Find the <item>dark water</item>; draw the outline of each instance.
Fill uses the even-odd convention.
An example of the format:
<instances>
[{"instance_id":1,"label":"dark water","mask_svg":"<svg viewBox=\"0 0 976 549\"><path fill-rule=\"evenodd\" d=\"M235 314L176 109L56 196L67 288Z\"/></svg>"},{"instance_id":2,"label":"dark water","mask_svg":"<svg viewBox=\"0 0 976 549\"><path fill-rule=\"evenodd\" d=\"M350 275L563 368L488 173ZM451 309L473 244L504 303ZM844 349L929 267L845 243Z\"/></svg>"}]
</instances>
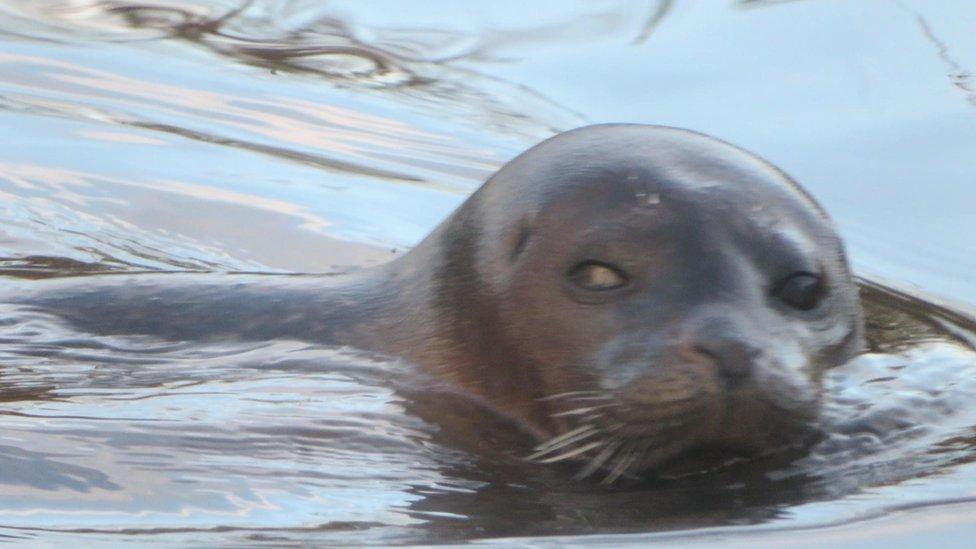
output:
<instances>
[{"instance_id":1,"label":"dark water","mask_svg":"<svg viewBox=\"0 0 976 549\"><path fill-rule=\"evenodd\" d=\"M976 330L969 319L976 303L973 175L976 171L976 6L967 0L846 2L841 0L580 2L362 2L199 0L8 0L0 2L0 266L5 285L28 284L32 278L144 270L333 272L382 262L416 242L500 164L531 143L566 128L608 120L694 127L752 149L794 174L834 213L861 276L901 287L902 294L868 282L864 288L873 352L830 374L827 418L830 436L803 455L732 464L701 476L693 467L637 487L606 489L574 482L565 471L529 466L519 460L528 442L463 404L397 390L400 366L359 352L283 341L254 344L180 344L147 338L96 337L8 306L0 312L0 540L39 543L413 543L517 538L521 541L739 543L959 541L976 502ZM446 412L468 417L475 441L429 420Z\"/></svg>"}]
</instances>

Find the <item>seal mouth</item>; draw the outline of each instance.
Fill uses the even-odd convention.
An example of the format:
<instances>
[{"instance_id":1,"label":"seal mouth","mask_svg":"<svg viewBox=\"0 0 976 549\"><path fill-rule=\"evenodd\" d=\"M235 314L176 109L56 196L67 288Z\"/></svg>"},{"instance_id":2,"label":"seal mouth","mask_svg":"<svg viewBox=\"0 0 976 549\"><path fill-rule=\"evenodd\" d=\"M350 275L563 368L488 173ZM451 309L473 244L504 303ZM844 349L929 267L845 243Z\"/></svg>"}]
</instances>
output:
<instances>
[{"instance_id":1,"label":"seal mouth","mask_svg":"<svg viewBox=\"0 0 976 549\"><path fill-rule=\"evenodd\" d=\"M663 410L649 409L642 419L635 417L632 408L621 412L614 396L604 391L576 391L545 397L541 400L560 401L567 409L552 414L553 418L568 424L567 430L539 444L526 459L542 464L564 463L583 464L574 477L581 480L603 473L601 484L610 485L622 480L639 481L651 474L662 479L683 478L727 469L732 466L805 447L818 433L811 415L780 409L770 403L767 413L748 422L736 413L735 397L716 398L704 406L685 406ZM716 415L717 402L722 402L722 411ZM728 428L729 421L734 421L738 429Z\"/></svg>"}]
</instances>

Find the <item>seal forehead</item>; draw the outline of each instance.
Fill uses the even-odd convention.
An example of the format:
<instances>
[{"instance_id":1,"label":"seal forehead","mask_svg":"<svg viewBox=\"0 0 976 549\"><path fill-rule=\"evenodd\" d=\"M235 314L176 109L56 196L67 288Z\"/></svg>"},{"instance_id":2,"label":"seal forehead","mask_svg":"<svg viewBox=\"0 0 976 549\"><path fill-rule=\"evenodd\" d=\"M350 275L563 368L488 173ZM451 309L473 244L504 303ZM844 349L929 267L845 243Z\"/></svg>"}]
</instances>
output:
<instances>
[{"instance_id":1,"label":"seal forehead","mask_svg":"<svg viewBox=\"0 0 976 549\"><path fill-rule=\"evenodd\" d=\"M537 145L510 162L493 178L492 185L505 196L517 195L521 203L539 204L549 203L578 189L611 195L617 202L629 195L635 202L650 206L668 197L702 201L701 194L708 193L707 203L730 202L750 196L771 206L777 203L790 206L802 204L800 209L825 218L822 208L784 173L764 160L747 151L715 138L691 131L667 127L632 124L612 124L586 127L560 134ZM505 204L506 209L518 204Z\"/></svg>"}]
</instances>

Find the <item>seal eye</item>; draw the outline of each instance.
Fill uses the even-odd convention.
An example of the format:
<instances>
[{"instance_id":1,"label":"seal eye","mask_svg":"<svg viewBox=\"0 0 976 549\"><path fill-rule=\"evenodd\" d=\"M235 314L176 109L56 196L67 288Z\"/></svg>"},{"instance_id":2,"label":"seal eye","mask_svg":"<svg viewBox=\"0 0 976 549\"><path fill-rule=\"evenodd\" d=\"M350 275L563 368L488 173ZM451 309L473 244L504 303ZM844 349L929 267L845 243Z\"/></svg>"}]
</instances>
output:
<instances>
[{"instance_id":1,"label":"seal eye","mask_svg":"<svg viewBox=\"0 0 976 549\"><path fill-rule=\"evenodd\" d=\"M568 276L573 283L583 289L594 291L604 291L617 289L623 286L627 283L627 279L621 271L614 267L606 264L592 261L586 261L578 265L571 270Z\"/></svg>"},{"instance_id":2,"label":"seal eye","mask_svg":"<svg viewBox=\"0 0 976 549\"><path fill-rule=\"evenodd\" d=\"M823 286L821 277L810 273L803 272L793 274L782 282L774 292L777 297L795 309L806 311L814 309L819 303L823 295Z\"/></svg>"}]
</instances>

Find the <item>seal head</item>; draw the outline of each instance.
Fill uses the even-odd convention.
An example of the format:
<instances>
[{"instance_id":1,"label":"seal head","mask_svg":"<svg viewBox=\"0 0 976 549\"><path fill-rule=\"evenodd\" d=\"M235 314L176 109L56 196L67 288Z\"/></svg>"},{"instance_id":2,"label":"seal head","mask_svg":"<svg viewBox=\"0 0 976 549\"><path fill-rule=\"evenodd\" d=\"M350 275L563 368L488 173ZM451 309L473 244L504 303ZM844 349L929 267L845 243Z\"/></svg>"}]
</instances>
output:
<instances>
[{"instance_id":1,"label":"seal head","mask_svg":"<svg viewBox=\"0 0 976 549\"><path fill-rule=\"evenodd\" d=\"M350 346L404 358L428 374L434 385L477 401L514 420L544 442L534 457L541 461L584 461L584 475L603 469L610 480L660 465L695 447L713 445L760 453L802 441L816 420L822 372L851 358L863 345L858 294L839 239L824 211L784 173L748 152L708 136L672 128L637 125L599 125L562 133L528 150L503 167L415 249L389 264L339 277L139 274L72 278L9 288L0 299L32 314L54 315L76 328L99 334L142 334L178 340L266 340L284 338Z\"/></svg>"},{"instance_id":2,"label":"seal head","mask_svg":"<svg viewBox=\"0 0 976 549\"><path fill-rule=\"evenodd\" d=\"M711 137L675 128L639 125L597 125L560 134L532 148L504 166L431 237L441 259L432 282L434 307L442 316L438 332L447 337L453 371L470 391L514 414L545 440L534 457L540 461L583 460L586 474L602 469L614 478L657 466L692 448L715 445L759 453L801 441L817 419L822 372L848 360L862 349L862 322L856 287L839 238L823 209L786 174L751 153Z\"/></svg>"}]
</instances>

